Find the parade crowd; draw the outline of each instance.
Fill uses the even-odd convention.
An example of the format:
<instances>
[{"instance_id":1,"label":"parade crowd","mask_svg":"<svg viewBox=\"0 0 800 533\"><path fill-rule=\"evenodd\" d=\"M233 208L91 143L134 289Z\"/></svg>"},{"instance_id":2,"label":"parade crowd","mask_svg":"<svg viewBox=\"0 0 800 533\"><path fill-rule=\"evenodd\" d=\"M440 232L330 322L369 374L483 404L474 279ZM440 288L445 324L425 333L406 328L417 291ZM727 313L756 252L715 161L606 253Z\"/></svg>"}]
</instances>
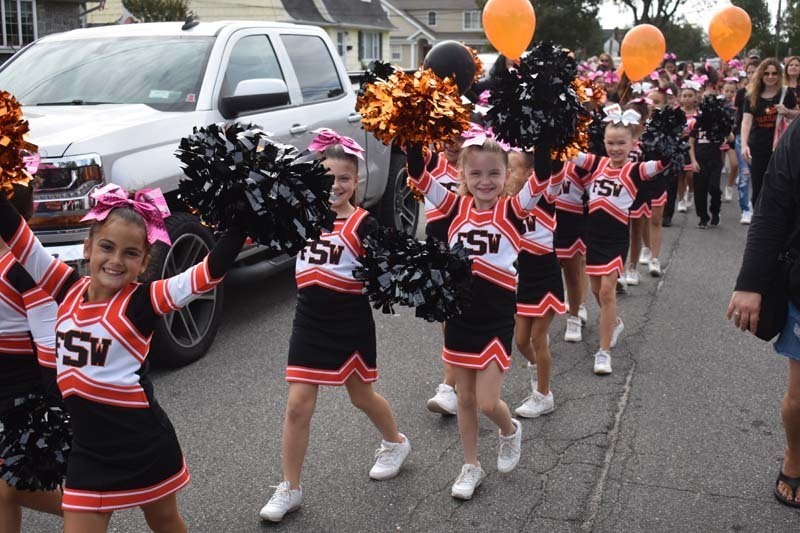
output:
<instances>
[{"instance_id":1,"label":"parade crowd","mask_svg":"<svg viewBox=\"0 0 800 533\"><path fill-rule=\"evenodd\" d=\"M409 183L425 200L428 236L466 250L471 260L471 302L442 323L442 377L426 408L444 416L457 416L464 458L450 490L455 499L470 500L486 475L478 454L478 418L481 413L498 427L496 469L506 475L515 469L522 453L523 418L535 418L555 411L548 332L557 316L566 315L565 342L583 342L589 293L599 305L599 341L591 369L598 376L612 374L612 352L625 330L617 295L640 284L640 268L655 278L665 274L660 261L662 230L693 209L700 231L719 227L722 205L738 203L742 225L751 223L773 148L798 111L800 57L764 58L752 51L718 68L665 54L662 65L645 80L632 84L605 53L580 65L580 76L594 93L584 101L591 112L601 113L602 142L565 159L551 156L548 146L514 147L500 138L484 120L483 110L502 71L513 72L519 64L501 55L488 76L472 88L476 103L469 128L439 145L405 144ZM235 223L224 230L205 260L172 278L140 284L155 243L170 244L164 221L170 212L159 190L142 190L132 197L113 184L92 193L96 203L87 217L93 224L85 246L86 277L48 253L25 222L31 212L31 189L16 186L0 195L0 276L0 500L0 533L21 531L21 507L63 516L66 533L105 532L114 510L140 506L153 532L186 531L175 495L191 481L175 430L156 400L147 372L150 342L157 320L216 287L231 268L248 234ZM361 146L331 130L318 130L307 150L318 155L333 180L329 204L336 220L298 254L296 263L297 301L285 372L288 388L282 446L283 476L259 516L276 523L303 504L301 477L320 385L344 386L354 406L364 412L382 438L368 477L382 481L396 476L412 450L410 440L398 427L390 401L372 389L378 377L375 325L363 282L354 273L361 265L367 237L377 231L378 221L357 203ZM667 156L648 160L638 144L651 118L668 108L683 111L688 152L682 169L675 169ZM501 397L504 374L510 370L513 347L529 362L531 394L512 409ZM731 113L730 131L710 133L697 118L703 105ZM39 453L26 444L32 434L43 435Z\"/></svg>"}]
</instances>

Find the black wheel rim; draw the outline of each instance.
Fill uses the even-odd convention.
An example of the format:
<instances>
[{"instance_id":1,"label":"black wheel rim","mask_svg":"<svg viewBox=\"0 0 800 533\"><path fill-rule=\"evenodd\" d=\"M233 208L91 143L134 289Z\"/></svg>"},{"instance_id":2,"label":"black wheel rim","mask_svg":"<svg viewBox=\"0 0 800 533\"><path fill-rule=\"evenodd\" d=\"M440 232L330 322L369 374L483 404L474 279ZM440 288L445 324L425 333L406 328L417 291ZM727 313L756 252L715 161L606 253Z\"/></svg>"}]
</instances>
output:
<instances>
[{"instance_id":1,"label":"black wheel rim","mask_svg":"<svg viewBox=\"0 0 800 533\"><path fill-rule=\"evenodd\" d=\"M206 336L210 328L217 304L217 287L211 291L199 296L180 310L170 313L164 317L167 332L175 344L183 348L191 348L198 345ZM208 254L209 246L199 235L188 233L178 237L167 251L162 272L162 279L172 277L185 271L202 260Z\"/></svg>"},{"instance_id":2,"label":"black wheel rim","mask_svg":"<svg viewBox=\"0 0 800 533\"><path fill-rule=\"evenodd\" d=\"M395 183L395 189L394 193L395 203L394 215L396 227L410 234L415 230L418 214L419 205L411 190L406 183L406 174L405 170L401 170L398 174Z\"/></svg>"}]
</instances>

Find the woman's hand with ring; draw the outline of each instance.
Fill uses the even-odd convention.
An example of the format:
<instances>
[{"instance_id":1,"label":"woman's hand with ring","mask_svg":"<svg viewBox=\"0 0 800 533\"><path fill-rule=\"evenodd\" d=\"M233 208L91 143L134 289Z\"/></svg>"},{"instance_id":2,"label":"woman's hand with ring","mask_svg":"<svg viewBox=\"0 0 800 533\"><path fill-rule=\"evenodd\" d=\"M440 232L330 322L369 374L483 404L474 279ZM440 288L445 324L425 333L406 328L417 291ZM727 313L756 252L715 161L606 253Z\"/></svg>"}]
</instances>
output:
<instances>
[{"instance_id":1,"label":"woman's hand with ring","mask_svg":"<svg viewBox=\"0 0 800 533\"><path fill-rule=\"evenodd\" d=\"M743 331L749 331L755 334L757 327L759 318L762 295L756 292L738 291L734 291L727 312L726 316L728 320L732 319L735 325Z\"/></svg>"}]
</instances>

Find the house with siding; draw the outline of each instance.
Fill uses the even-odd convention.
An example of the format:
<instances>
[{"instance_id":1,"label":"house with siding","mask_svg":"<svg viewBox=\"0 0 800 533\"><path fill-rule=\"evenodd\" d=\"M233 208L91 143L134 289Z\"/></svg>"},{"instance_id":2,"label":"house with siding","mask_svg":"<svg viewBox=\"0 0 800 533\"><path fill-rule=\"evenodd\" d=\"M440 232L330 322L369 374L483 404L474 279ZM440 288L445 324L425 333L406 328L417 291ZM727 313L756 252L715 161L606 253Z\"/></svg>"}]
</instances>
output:
<instances>
[{"instance_id":1,"label":"house with siding","mask_svg":"<svg viewBox=\"0 0 800 533\"><path fill-rule=\"evenodd\" d=\"M325 29L334 43L348 70L359 70L375 59L388 60L390 44L390 31L394 29L380 0L263 0L247 3L240 0L190 0L190 10L202 21L241 20L289 22L319 26ZM122 18L122 0L108 0L104 9L91 14L88 21L92 25L114 24Z\"/></svg>"},{"instance_id":2,"label":"house with siding","mask_svg":"<svg viewBox=\"0 0 800 533\"><path fill-rule=\"evenodd\" d=\"M100 1L88 2L81 0L3 0L0 4L0 18L3 22L0 43L0 63L12 56L17 50L39 38L51 34L82 27L84 10L90 5L97 5Z\"/></svg>"},{"instance_id":3,"label":"house with siding","mask_svg":"<svg viewBox=\"0 0 800 533\"><path fill-rule=\"evenodd\" d=\"M482 23L482 12L476 0L381 0L386 11L390 22L396 28L390 31L390 61L405 68L418 68L429 49L438 42L448 40L457 40L481 52L492 50L483 30Z\"/></svg>"}]
</instances>

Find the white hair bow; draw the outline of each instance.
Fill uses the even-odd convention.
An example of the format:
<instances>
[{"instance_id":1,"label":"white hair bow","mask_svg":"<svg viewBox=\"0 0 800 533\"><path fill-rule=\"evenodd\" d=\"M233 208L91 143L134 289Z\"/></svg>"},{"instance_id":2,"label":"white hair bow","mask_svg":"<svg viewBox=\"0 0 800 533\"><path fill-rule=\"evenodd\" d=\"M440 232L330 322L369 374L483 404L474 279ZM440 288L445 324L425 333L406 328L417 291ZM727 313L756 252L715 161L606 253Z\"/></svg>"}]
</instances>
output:
<instances>
[{"instance_id":1,"label":"white hair bow","mask_svg":"<svg viewBox=\"0 0 800 533\"><path fill-rule=\"evenodd\" d=\"M645 94L653 88L653 84L646 82L636 82L631 85L631 89L634 94Z\"/></svg>"},{"instance_id":2,"label":"white hair bow","mask_svg":"<svg viewBox=\"0 0 800 533\"><path fill-rule=\"evenodd\" d=\"M636 125L640 124L641 115L633 109L628 109L623 112L619 104L613 104L603 108L606 115L602 122L610 122L616 124L622 124L623 126Z\"/></svg>"},{"instance_id":3,"label":"white hair bow","mask_svg":"<svg viewBox=\"0 0 800 533\"><path fill-rule=\"evenodd\" d=\"M693 80L685 80L682 85L682 89L689 89L698 92L702 89L701 83L697 81Z\"/></svg>"}]
</instances>

